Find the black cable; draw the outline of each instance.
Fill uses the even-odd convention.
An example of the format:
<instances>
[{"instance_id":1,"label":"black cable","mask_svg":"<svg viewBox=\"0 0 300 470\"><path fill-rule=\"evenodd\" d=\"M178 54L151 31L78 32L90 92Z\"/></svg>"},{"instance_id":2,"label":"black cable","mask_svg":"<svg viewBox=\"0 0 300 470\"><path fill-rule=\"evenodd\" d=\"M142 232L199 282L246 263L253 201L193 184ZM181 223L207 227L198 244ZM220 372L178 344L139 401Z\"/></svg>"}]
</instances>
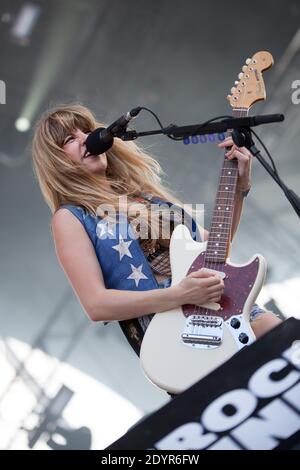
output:
<instances>
[{"instance_id":1,"label":"black cable","mask_svg":"<svg viewBox=\"0 0 300 470\"><path fill-rule=\"evenodd\" d=\"M158 123L161 129L163 129L163 124L162 126L161 122L156 114L151 110L145 107L141 106L140 108L141 110L145 110L152 114L154 116Z\"/></svg>"},{"instance_id":2,"label":"black cable","mask_svg":"<svg viewBox=\"0 0 300 470\"><path fill-rule=\"evenodd\" d=\"M300 217L300 199L296 193L288 188L284 183L279 176L275 163L267 148L263 142L257 134L250 127L250 132L255 136L262 146L268 157L269 157L274 175L271 175L281 188L283 191L299 217ZM152 114L157 121L162 131L164 129L164 134L171 139L177 141L183 141L186 137L177 137L177 138L166 133L166 129L169 128L164 128L162 124L157 115L151 110L145 107L140 107L141 110L145 110ZM195 133L188 135L190 136L198 135L197 134L202 128L215 121L219 119L232 119L232 116L225 115L223 116L218 116L207 121L198 126L194 132ZM169 127L179 127L170 123ZM131 137L131 139L139 137L137 136ZM255 147L254 143L253 145L254 149ZM270 174L270 169L268 171Z\"/></svg>"},{"instance_id":3,"label":"black cable","mask_svg":"<svg viewBox=\"0 0 300 470\"><path fill-rule=\"evenodd\" d=\"M281 179L279 175L274 161L270 153L265 145L261 139L256 133L256 132L250 129L251 132L256 138L260 143L264 150L266 154L269 158L274 172L276 176L278 184L279 184L283 190L285 186ZM216 121L220 119L231 119L232 116L225 115L221 115L208 120L200 125L199 125L191 136L197 135L200 129L206 126L212 122ZM140 109L147 111L154 116L159 125L162 130L164 127L161 122L157 115L150 109L146 107L141 106ZM168 138L177 141L183 141L186 137L176 137L166 134ZM169 126L175 126L177 125L171 124Z\"/></svg>"},{"instance_id":4,"label":"black cable","mask_svg":"<svg viewBox=\"0 0 300 470\"><path fill-rule=\"evenodd\" d=\"M203 123L197 127L195 131L192 135L197 135L198 131L202 128L211 123L219 119L223 119L227 118L231 119L232 117L233 116L226 115L222 115L213 118ZM161 129L165 128L164 127L161 122L157 115L151 110L145 107L141 106L140 108L142 111L142 109L147 111L153 115L157 121ZM175 137L167 134L167 137L173 140L178 141L182 141L186 138L184 137ZM177 126L173 124L172 124L169 126Z\"/></svg>"},{"instance_id":5,"label":"black cable","mask_svg":"<svg viewBox=\"0 0 300 470\"><path fill-rule=\"evenodd\" d=\"M270 153L265 145L261 139L256 133L256 132L251 129L250 128L251 133L255 136L258 141L259 141L263 148L270 160L272 165L272 167L279 181L281 182L281 180L278 174L278 172L274 161Z\"/></svg>"}]
</instances>

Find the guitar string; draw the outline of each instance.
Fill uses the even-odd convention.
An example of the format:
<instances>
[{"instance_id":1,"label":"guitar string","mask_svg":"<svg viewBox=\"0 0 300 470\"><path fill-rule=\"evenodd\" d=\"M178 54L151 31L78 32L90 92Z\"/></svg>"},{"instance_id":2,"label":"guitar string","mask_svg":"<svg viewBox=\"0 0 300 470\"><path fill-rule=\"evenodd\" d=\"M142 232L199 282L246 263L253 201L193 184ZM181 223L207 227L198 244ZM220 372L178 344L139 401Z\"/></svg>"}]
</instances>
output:
<instances>
[{"instance_id":1,"label":"guitar string","mask_svg":"<svg viewBox=\"0 0 300 470\"><path fill-rule=\"evenodd\" d=\"M231 207L231 212L229 232L227 226L225 231L225 226L221 228L221 233L223 240L226 235L227 239L227 244L231 242L228 240L228 236L230 236L232 226L233 214L234 208L233 210L234 195L236 190L236 186L238 177L238 164L237 162L225 160L222 169L220 177L219 188L227 184L226 177L228 181L228 175L227 178L225 174L225 169L235 170L234 173L235 182L234 183L234 190L228 191L227 198L221 198L227 200L225 205L224 203L223 212L221 219L224 219L225 214L224 210L224 206ZM206 259L207 249L204 255L204 266L215 270L221 272L222 267L226 262L227 246L226 248L226 252L224 255L224 262L209 260L208 263ZM239 109L233 110L233 115L236 117L240 117L248 114L248 110L240 105ZM199 306L194 306L193 314L197 314L201 313L201 312L207 315L209 314L208 308L203 312L203 308ZM213 229L215 213L217 205L218 200L220 200L219 190L217 194L216 202L211 225L211 230ZM242 91L240 96L244 98L246 90L246 86L242 87ZM223 220L218 223L224 225L226 222ZM225 178L225 183L221 180ZM232 134L229 130L228 135ZM211 249L209 245L207 248ZM228 163L230 164L228 169Z\"/></svg>"},{"instance_id":2,"label":"guitar string","mask_svg":"<svg viewBox=\"0 0 300 470\"><path fill-rule=\"evenodd\" d=\"M214 218L218 200L222 199L226 199L226 204L222 204L227 207L231 206L231 212L229 234L228 232L228 228L222 227L221 233L223 240L226 235L227 239L229 237L232 226L233 212L234 193L235 194L238 175L238 166L237 162L227 160L223 163L223 167L221 173L219 187L224 185L229 187L229 183L226 183L226 177L228 181L228 176L224 175L225 170L235 170L234 175L235 179L234 186L234 190L228 191L227 198L221 198L218 190L217 197L211 227L212 230L214 223ZM204 256L204 266L213 269L217 271L222 272L222 268L226 262L226 252L224 255L224 262L217 261L211 260L207 261L206 259L207 249ZM233 110L233 115L236 117L246 116L248 113L248 109L241 106L238 110ZM198 306L194 306L194 314L199 314L204 309ZM245 95L246 87L243 87L242 90L241 96L243 99ZM209 310L207 307L203 313L207 315L209 314ZM222 220L222 221L217 223L224 225L226 222ZM225 214L223 209L223 213L222 218L224 219ZM225 183L221 180L225 178ZM228 135L232 134L229 130ZM230 167L227 166L230 161Z\"/></svg>"}]
</instances>

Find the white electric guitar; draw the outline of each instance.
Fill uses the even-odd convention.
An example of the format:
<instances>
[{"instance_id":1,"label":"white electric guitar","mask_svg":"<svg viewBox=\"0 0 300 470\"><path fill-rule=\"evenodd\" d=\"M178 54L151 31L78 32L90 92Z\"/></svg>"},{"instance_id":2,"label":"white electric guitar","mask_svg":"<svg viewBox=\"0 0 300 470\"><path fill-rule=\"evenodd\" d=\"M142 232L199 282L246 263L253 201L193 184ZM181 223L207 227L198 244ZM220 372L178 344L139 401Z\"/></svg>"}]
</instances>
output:
<instances>
[{"instance_id":1,"label":"white electric guitar","mask_svg":"<svg viewBox=\"0 0 300 470\"><path fill-rule=\"evenodd\" d=\"M193 240L187 228L183 225L178 225L173 232L170 243L170 259L172 274L172 285L177 284L188 274L201 268L216 272L223 278L225 287L224 292L219 303L212 303L200 306L187 305L155 315L147 329L142 343L140 355L142 367L147 377L158 387L171 393L179 394L227 360L242 348L254 341L255 337L249 322L250 310L263 285L266 271L266 263L263 257L257 253L247 264L239 265L232 264L229 260L231 229L238 172L237 161L224 159L208 241L201 244ZM266 95L262 72L273 66L273 56L269 53L262 50L246 61L235 87L231 89L231 94L227 97L233 110L233 117L245 117L254 103L265 99Z\"/></svg>"}]
</instances>

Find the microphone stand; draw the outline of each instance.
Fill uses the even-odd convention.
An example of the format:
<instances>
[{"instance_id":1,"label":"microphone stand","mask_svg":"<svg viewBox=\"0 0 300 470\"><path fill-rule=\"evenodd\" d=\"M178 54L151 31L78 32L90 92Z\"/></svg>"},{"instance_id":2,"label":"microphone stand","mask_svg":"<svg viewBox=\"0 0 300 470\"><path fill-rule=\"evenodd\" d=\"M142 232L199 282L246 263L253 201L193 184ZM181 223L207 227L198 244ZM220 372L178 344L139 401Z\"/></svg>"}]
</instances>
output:
<instances>
[{"instance_id":1,"label":"microphone stand","mask_svg":"<svg viewBox=\"0 0 300 470\"><path fill-rule=\"evenodd\" d=\"M130 140L134 140L139 137L162 134L167 135L175 140L181 140L187 137L198 135L202 135L218 133L223 133L227 131L232 131L232 137L235 144L240 147L245 146L251 153L261 164L283 191L286 197L299 217L300 217L300 198L295 192L287 187L281 179L278 174L266 161L262 156L260 152L254 144L251 134L251 127L263 124L282 121L284 120L284 116L280 114L278 115L271 115L237 118L224 119L219 122L210 123L206 122L202 124L183 126L179 126L171 124L167 127L152 131L138 132L134 130L127 131L125 126L117 132L113 134L125 141Z\"/></svg>"},{"instance_id":2,"label":"microphone stand","mask_svg":"<svg viewBox=\"0 0 300 470\"><path fill-rule=\"evenodd\" d=\"M274 170L262 156L260 152L255 145L253 141L250 128L241 128L239 129L235 129L232 134L233 140L236 145L240 147L245 146L251 153L257 159L283 191L286 197L294 209L299 218L300 216L300 198L293 190L289 189Z\"/></svg>"}]
</instances>

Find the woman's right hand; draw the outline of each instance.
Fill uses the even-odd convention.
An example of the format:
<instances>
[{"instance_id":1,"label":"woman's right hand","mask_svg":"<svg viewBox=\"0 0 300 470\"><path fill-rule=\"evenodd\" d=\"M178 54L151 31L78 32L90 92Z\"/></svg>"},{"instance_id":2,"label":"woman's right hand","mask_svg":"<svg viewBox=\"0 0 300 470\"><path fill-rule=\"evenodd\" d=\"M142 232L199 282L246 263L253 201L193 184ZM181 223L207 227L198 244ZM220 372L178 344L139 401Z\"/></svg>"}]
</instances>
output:
<instances>
[{"instance_id":1,"label":"woman's right hand","mask_svg":"<svg viewBox=\"0 0 300 470\"><path fill-rule=\"evenodd\" d=\"M182 304L191 304L200 306L206 303L219 302L224 291L224 282L217 274L200 269L191 273L182 280L175 286L180 292L180 297L182 301Z\"/></svg>"}]
</instances>

